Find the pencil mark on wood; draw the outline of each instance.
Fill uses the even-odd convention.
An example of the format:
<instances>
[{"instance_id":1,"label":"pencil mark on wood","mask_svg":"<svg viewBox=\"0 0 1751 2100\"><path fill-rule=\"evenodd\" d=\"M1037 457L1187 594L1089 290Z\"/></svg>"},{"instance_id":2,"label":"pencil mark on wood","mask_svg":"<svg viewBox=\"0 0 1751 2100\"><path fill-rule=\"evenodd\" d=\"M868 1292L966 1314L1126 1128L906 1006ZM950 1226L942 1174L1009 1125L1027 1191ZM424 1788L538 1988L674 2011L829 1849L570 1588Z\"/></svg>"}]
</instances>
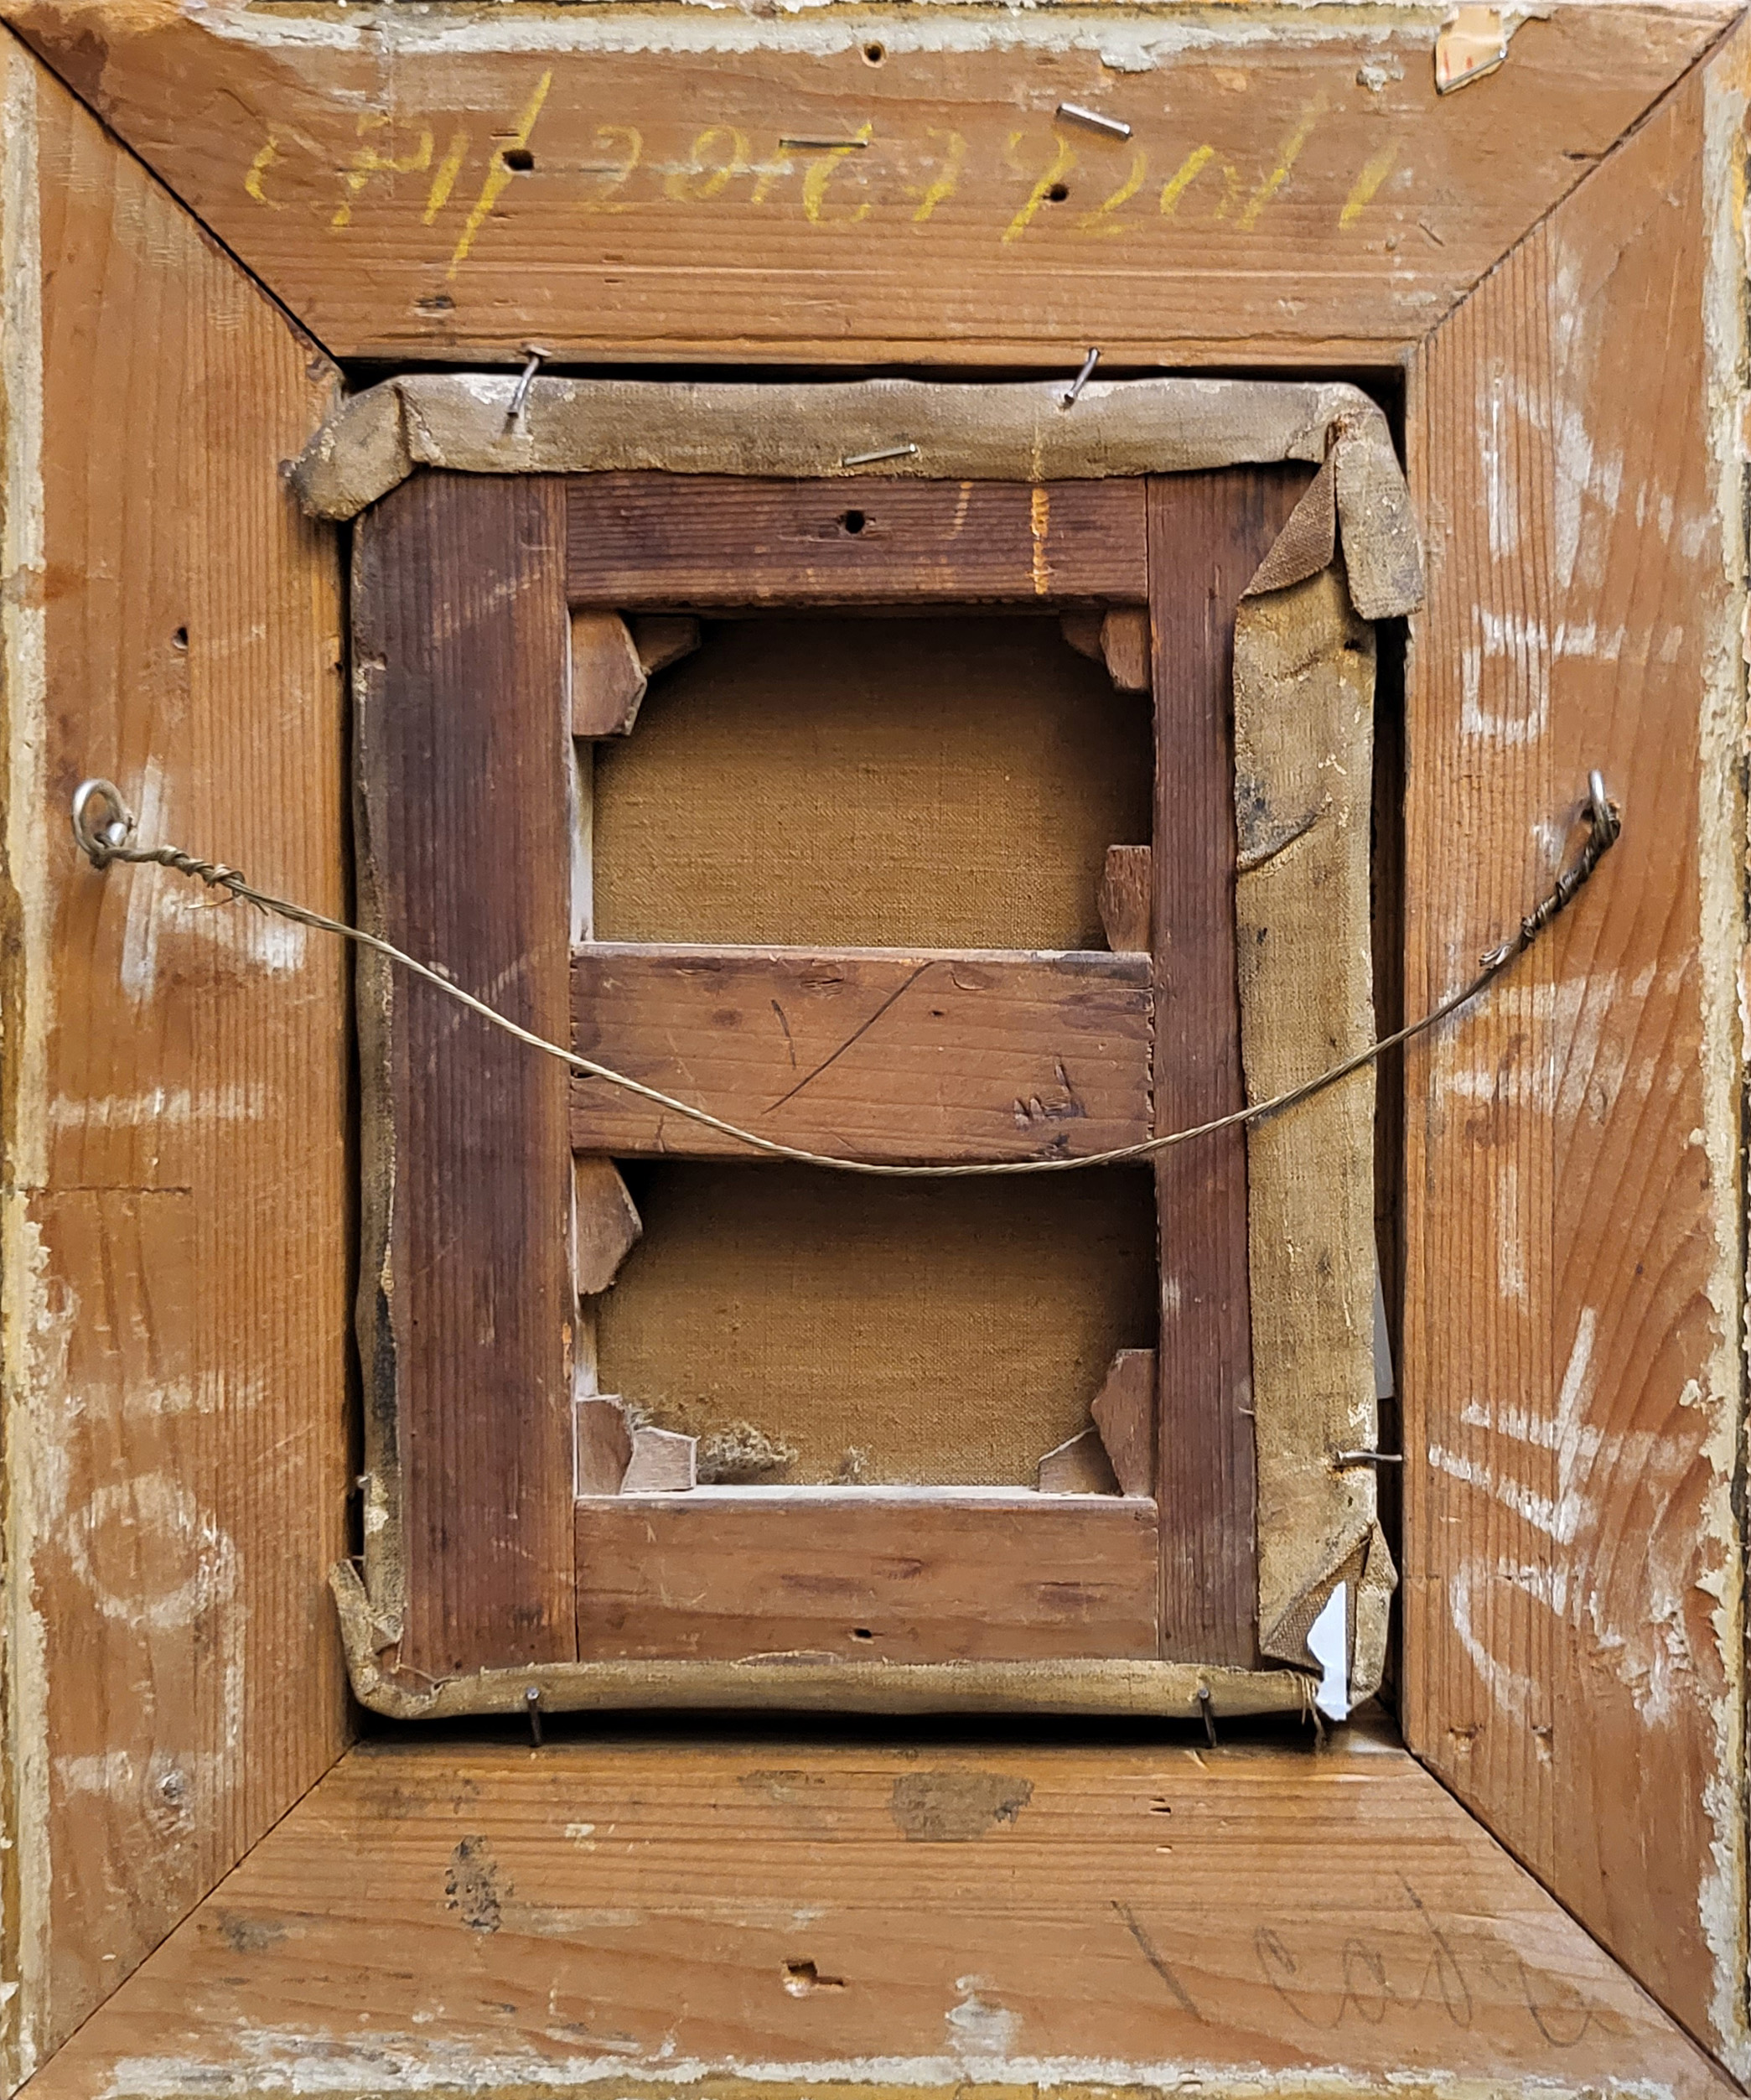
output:
<instances>
[{"instance_id":1,"label":"pencil mark on wood","mask_svg":"<svg viewBox=\"0 0 1751 2100\"><path fill-rule=\"evenodd\" d=\"M935 963L928 962L920 964L888 998L825 1059L771 1105L766 1112L774 1113L795 1097L856 1045L894 1004L898 1003Z\"/></svg>"},{"instance_id":2,"label":"pencil mark on wood","mask_svg":"<svg viewBox=\"0 0 1751 2100\"><path fill-rule=\"evenodd\" d=\"M1201 2021L1204 2017L1190 1994L1160 1952L1130 1906L1114 1898L1111 1906L1149 1965L1181 2008Z\"/></svg>"}]
</instances>

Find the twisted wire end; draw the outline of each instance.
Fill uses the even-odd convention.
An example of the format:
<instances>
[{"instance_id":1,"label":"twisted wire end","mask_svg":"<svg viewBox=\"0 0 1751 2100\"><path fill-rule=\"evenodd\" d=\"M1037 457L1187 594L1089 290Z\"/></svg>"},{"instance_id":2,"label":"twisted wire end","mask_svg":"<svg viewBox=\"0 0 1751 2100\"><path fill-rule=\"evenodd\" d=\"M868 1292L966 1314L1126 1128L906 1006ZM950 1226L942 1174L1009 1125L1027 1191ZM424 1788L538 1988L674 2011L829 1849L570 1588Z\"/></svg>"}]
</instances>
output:
<instances>
[{"instance_id":1,"label":"twisted wire end","mask_svg":"<svg viewBox=\"0 0 1751 2100\"><path fill-rule=\"evenodd\" d=\"M1522 920L1515 935L1485 952L1480 959L1481 968L1492 975L1530 946L1574 900L1622 833L1621 808L1608 796L1600 771L1589 771L1586 811L1589 835L1573 865L1560 873L1549 894Z\"/></svg>"},{"instance_id":2,"label":"twisted wire end","mask_svg":"<svg viewBox=\"0 0 1751 2100\"><path fill-rule=\"evenodd\" d=\"M203 860L174 847L139 848L128 843L137 827L137 818L114 783L99 776L83 780L74 794L70 820L75 842L96 869L103 870L113 862L161 865L225 891L233 898L250 893L242 873L220 863Z\"/></svg>"}]
</instances>

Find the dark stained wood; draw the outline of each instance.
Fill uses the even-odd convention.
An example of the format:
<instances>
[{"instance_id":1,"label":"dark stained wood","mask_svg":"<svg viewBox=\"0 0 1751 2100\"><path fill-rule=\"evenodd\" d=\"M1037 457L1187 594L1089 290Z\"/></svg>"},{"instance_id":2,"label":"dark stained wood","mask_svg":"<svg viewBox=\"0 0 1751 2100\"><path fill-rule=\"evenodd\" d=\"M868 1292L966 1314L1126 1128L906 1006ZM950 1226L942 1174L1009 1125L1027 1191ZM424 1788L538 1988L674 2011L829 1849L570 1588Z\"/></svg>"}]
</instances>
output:
<instances>
[{"instance_id":1,"label":"dark stained wood","mask_svg":"<svg viewBox=\"0 0 1751 2100\"><path fill-rule=\"evenodd\" d=\"M567 588L573 604L604 607L914 604L999 601L1043 604L1143 598L1146 589L1144 493L1140 480L1037 485L872 479L813 481L612 473L567 478Z\"/></svg>"},{"instance_id":2,"label":"dark stained wood","mask_svg":"<svg viewBox=\"0 0 1751 2100\"><path fill-rule=\"evenodd\" d=\"M1150 590L1158 724L1153 928L1157 997L1154 1110L1158 1133L1194 1126L1242 1107L1233 900L1236 855L1232 737L1232 630L1241 594L1312 476L1303 467L1267 467L1149 480ZM1251 1666L1257 1661L1255 1497L1245 1140L1237 1130L1167 1151L1158 1162L1162 1289L1158 1493L1163 1510L1163 1653L1166 1658Z\"/></svg>"},{"instance_id":3,"label":"dark stained wood","mask_svg":"<svg viewBox=\"0 0 1751 2100\"><path fill-rule=\"evenodd\" d=\"M1153 1496L1155 1491L1156 1394L1158 1375L1156 1351L1126 1350L1116 1355L1090 1410L1122 1492L1128 1496Z\"/></svg>"},{"instance_id":4,"label":"dark stained wood","mask_svg":"<svg viewBox=\"0 0 1751 2100\"><path fill-rule=\"evenodd\" d=\"M569 1335L574 1309L567 1237L572 1194L564 1069L491 1031L419 982L395 975L360 986L361 1060L365 1152L365 1275L388 1279L364 1316L370 1405L393 1407L402 1470L408 1600L401 1663L433 1676L478 1666L572 1657ZM560 486L537 476L477 480L427 474L406 483L360 521L355 547L360 894L365 924L550 1039L567 1027L570 840L566 792L570 760Z\"/></svg>"},{"instance_id":5,"label":"dark stained wood","mask_svg":"<svg viewBox=\"0 0 1751 2100\"><path fill-rule=\"evenodd\" d=\"M1098 907L1109 946L1115 952L1150 952L1153 904L1153 882L1151 848L1146 846L1114 846L1106 852L1098 894Z\"/></svg>"},{"instance_id":6,"label":"dark stained wood","mask_svg":"<svg viewBox=\"0 0 1751 2100\"><path fill-rule=\"evenodd\" d=\"M1096 952L1056 955L671 947L597 943L572 952L572 1041L578 1053L764 1137L838 1157L919 1162L1080 1155L1139 1141L1148 1134L1151 994L1147 958ZM579 1075L572 1082L571 1141L580 1152L692 1157L749 1157L748 1147L607 1082Z\"/></svg>"},{"instance_id":7,"label":"dark stained wood","mask_svg":"<svg viewBox=\"0 0 1751 2100\"><path fill-rule=\"evenodd\" d=\"M868 1662L1153 1657L1156 1651L1157 1512L1153 1502L1107 1495L1065 1502L1021 1491L983 1496L707 1488L681 1496L588 1499L577 1504L579 1654L587 1658L738 1660L747 1656L806 1651Z\"/></svg>"}]
</instances>

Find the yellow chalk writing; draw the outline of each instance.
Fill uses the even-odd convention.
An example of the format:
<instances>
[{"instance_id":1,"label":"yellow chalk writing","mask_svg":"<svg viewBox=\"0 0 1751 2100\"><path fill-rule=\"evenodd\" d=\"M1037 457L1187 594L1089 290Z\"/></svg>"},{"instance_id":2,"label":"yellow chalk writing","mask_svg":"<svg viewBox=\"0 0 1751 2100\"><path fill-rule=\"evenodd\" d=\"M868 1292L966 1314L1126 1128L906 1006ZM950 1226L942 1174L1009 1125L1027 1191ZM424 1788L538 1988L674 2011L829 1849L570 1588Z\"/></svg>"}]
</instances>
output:
<instances>
[{"instance_id":1,"label":"yellow chalk writing","mask_svg":"<svg viewBox=\"0 0 1751 2100\"><path fill-rule=\"evenodd\" d=\"M419 145L407 155L381 153L374 143L361 144L344 178L345 192L330 221L334 229L345 228L351 221L353 200L374 175L423 172L430 168L434 136L428 127L421 130ZM386 112L367 112L357 119L357 132L361 138L390 127L391 120Z\"/></svg>"},{"instance_id":2,"label":"yellow chalk writing","mask_svg":"<svg viewBox=\"0 0 1751 2100\"><path fill-rule=\"evenodd\" d=\"M719 194L736 174L746 169L748 143L744 133L732 127L713 126L698 133L692 143L687 164L671 169L664 184L665 194L674 201L704 202Z\"/></svg>"},{"instance_id":3,"label":"yellow chalk writing","mask_svg":"<svg viewBox=\"0 0 1751 2100\"><path fill-rule=\"evenodd\" d=\"M772 159L755 164L751 170L755 178L749 202L755 205L764 205L776 184L795 173L795 163L789 153L780 149Z\"/></svg>"},{"instance_id":4,"label":"yellow chalk writing","mask_svg":"<svg viewBox=\"0 0 1751 2100\"><path fill-rule=\"evenodd\" d=\"M1341 210L1338 224L1344 230L1354 225L1375 196L1395 163L1399 143L1395 140L1372 156L1362 169Z\"/></svg>"},{"instance_id":5,"label":"yellow chalk writing","mask_svg":"<svg viewBox=\"0 0 1751 2100\"><path fill-rule=\"evenodd\" d=\"M1081 215L1077 223L1079 231L1104 238L1122 235L1127 229L1112 217L1141 189L1148 171L1147 153L1141 147L1134 151L1129 172L1124 181L1096 206Z\"/></svg>"},{"instance_id":6,"label":"yellow chalk writing","mask_svg":"<svg viewBox=\"0 0 1751 2100\"><path fill-rule=\"evenodd\" d=\"M967 150L966 140L959 132L931 128L927 134L932 139L947 139L947 146L936 174L920 193L914 186L908 194L919 198L918 206L911 216L914 225L927 224L938 205L953 196L962 173Z\"/></svg>"},{"instance_id":7,"label":"yellow chalk writing","mask_svg":"<svg viewBox=\"0 0 1751 2100\"><path fill-rule=\"evenodd\" d=\"M1161 214L1170 216L1174 214L1184 194L1215 156L1215 148L1203 143L1189 153L1163 186L1159 200Z\"/></svg>"},{"instance_id":8,"label":"yellow chalk writing","mask_svg":"<svg viewBox=\"0 0 1751 2100\"><path fill-rule=\"evenodd\" d=\"M857 149L847 147L833 149L813 159L803 182L802 200L805 215L811 224L821 223L827 189L840 163ZM867 216L872 206L866 199L849 212L842 215L835 223L856 224ZM852 136L865 143L873 136L873 122L866 121Z\"/></svg>"},{"instance_id":9,"label":"yellow chalk writing","mask_svg":"<svg viewBox=\"0 0 1751 2100\"><path fill-rule=\"evenodd\" d=\"M470 135L465 131L453 135L432 181L422 215L422 222L428 226L433 224L448 201L469 150Z\"/></svg>"},{"instance_id":10,"label":"yellow chalk writing","mask_svg":"<svg viewBox=\"0 0 1751 2100\"><path fill-rule=\"evenodd\" d=\"M594 134L595 141L607 152L620 147L618 161L603 172L606 179L597 195L583 200L579 208L587 212L621 212L629 208L624 202L616 200L617 194L640 164L643 153L643 135L635 127L611 125L598 127Z\"/></svg>"},{"instance_id":11,"label":"yellow chalk writing","mask_svg":"<svg viewBox=\"0 0 1751 2100\"><path fill-rule=\"evenodd\" d=\"M267 196L263 188L263 179L267 170L280 158L277 138L271 135L252 159L245 178L244 186L246 193L254 201L270 209L284 210L283 203Z\"/></svg>"},{"instance_id":12,"label":"yellow chalk writing","mask_svg":"<svg viewBox=\"0 0 1751 2100\"><path fill-rule=\"evenodd\" d=\"M494 153L481 189L453 253L447 275L453 279L470 252L478 233L516 171L506 157L511 153L526 151L552 84L552 69L545 70L520 116L510 139Z\"/></svg>"},{"instance_id":13,"label":"yellow chalk writing","mask_svg":"<svg viewBox=\"0 0 1751 2100\"><path fill-rule=\"evenodd\" d=\"M1032 221L1042 205L1049 199L1059 202L1066 193L1065 179L1075 165L1075 153L1070 143L1054 131L1054 152L1050 163L1034 184L1026 201L1013 217L1000 240L1005 246L1018 239ZM1023 134L1012 133L1008 144L1012 160Z\"/></svg>"},{"instance_id":14,"label":"yellow chalk writing","mask_svg":"<svg viewBox=\"0 0 1751 2100\"><path fill-rule=\"evenodd\" d=\"M1282 146L1276 164L1255 190L1241 213L1237 225L1241 231L1251 231L1262 211L1283 184L1325 108L1324 98L1320 96L1305 110L1298 126Z\"/></svg>"},{"instance_id":15,"label":"yellow chalk writing","mask_svg":"<svg viewBox=\"0 0 1751 2100\"><path fill-rule=\"evenodd\" d=\"M1330 105L1323 96L1308 103L1265 163L1233 162L1210 141L1191 144L1163 181L1148 147L1139 141L1097 154L1039 115L1032 128L986 137L940 127L881 142L881 152L860 152L875 140L873 119L816 143L760 136L722 122L698 130L684 153L667 124L654 134L624 122L591 123L589 147L578 150L584 124L575 114L545 121L566 130L563 151L545 156L547 184L538 197L544 211L585 216L723 202L794 210L812 226L849 227L872 219L930 228L951 199L971 197L960 215L981 215L1004 247L1020 241L1048 205L1067 206L1059 215L1078 237L1118 239L1141 223L1153 191L1160 219L1195 215L1202 224L1253 231L1293 182L1348 231L1385 193L1402 159L1401 138L1386 141L1361 165L1324 166L1312 179L1298 165ZM417 213L425 226L448 222L453 279L473 252L489 218L508 216L502 200L514 175L535 169L530 144L555 77L552 69L536 75L514 122L452 128L455 120L373 110L355 117L357 141L332 161L308 143L309 179L336 184L319 209L339 231L370 210L402 226ZM298 209L298 149L279 132L259 133L241 177L246 195L264 210ZM469 162L483 137L484 171L469 177Z\"/></svg>"}]
</instances>

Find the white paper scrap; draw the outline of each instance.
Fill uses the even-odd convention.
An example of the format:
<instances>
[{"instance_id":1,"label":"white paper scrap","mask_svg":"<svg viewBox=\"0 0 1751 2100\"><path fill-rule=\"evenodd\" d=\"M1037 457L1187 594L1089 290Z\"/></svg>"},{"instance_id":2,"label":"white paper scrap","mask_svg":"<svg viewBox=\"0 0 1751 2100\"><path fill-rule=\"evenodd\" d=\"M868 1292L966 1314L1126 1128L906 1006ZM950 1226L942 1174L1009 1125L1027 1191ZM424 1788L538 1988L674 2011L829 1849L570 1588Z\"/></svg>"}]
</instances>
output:
<instances>
[{"instance_id":1,"label":"white paper scrap","mask_svg":"<svg viewBox=\"0 0 1751 2100\"><path fill-rule=\"evenodd\" d=\"M1322 1678L1313 1698L1318 1711L1334 1721L1346 1721L1350 1712L1348 1672L1347 1584L1337 1585L1308 1632L1307 1646L1312 1659L1321 1666Z\"/></svg>"}]
</instances>

